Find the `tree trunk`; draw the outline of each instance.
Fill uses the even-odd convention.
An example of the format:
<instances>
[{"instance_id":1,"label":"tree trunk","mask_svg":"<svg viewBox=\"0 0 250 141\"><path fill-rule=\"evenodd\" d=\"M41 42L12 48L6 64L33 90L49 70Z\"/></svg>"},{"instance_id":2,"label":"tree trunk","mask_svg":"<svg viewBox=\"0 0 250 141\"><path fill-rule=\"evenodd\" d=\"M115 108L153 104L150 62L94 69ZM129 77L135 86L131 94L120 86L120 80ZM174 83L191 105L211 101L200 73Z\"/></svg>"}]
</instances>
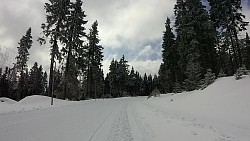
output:
<instances>
[{"instance_id":1,"label":"tree trunk","mask_svg":"<svg viewBox=\"0 0 250 141\"><path fill-rule=\"evenodd\" d=\"M65 99L67 95L67 80L69 68L69 64L71 55L71 49L72 51L71 47L72 49L71 44L69 47L67 59L66 63L65 74L64 82L63 95L63 99Z\"/></svg>"},{"instance_id":2,"label":"tree trunk","mask_svg":"<svg viewBox=\"0 0 250 141\"><path fill-rule=\"evenodd\" d=\"M232 35L231 36L231 31L229 28L229 34L231 42L233 54L234 55L236 68L238 68L239 67L237 53L236 55L235 47Z\"/></svg>"},{"instance_id":3,"label":"tree trunk","mask_svg":"<svg viewBox=\"0 0 250 141\"><path fill-rule=\"evenodd\" d=\"M53 87L53 83L54 73L53 75L54 71L53 73L54 66L54 62L55 54L54 50L55 40L54 43L52 51L51 59L50 68L49 83L48 95L51 96L51 105L53 105L53 92L52 91Z\"/></svg>"},{"instance_id":4,"label":"tree trunk","mask_svg":"<svg viewBox=\"0 0 250 141\"><path fill-rule=\"evenodd\" d=\"M236 41L236 45L238 53L239 59L239 67L243 66L242 65L242 57L240 48L239 41L236 29L234 27L233 33L234 31L234 36Z\"/></svg>"},{"instance_id":5,"label":"tree trunk","mask_svg":"<svg viewBox=\"0 0 250 141\"><path fill-rule=\"evenodd\" d=\"M59 24L61 23L61 19L59 19L56 27L56 32L54 36L53 46L52 48L51 59L50 68L49 83L48 95L51 96L51 105L53 105L53 91L52 93L53 85L54 76L53 72L54 66L55 50L57 46L57 37L60 29L59 28Z\"/></svg>"}]
</instances>

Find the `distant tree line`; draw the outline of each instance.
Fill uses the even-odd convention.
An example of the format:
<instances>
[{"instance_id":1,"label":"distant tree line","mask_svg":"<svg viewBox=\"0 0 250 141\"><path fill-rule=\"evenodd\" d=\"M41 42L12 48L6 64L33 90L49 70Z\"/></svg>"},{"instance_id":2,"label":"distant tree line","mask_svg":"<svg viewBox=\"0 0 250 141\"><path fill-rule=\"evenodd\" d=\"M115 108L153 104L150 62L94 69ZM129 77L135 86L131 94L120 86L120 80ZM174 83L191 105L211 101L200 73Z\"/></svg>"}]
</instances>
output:
<instances>
[{"instance_id":1,"label":"distant tree line","mask_svg":"<svg viewBox=\"0 0 250 141\"><path fill-rule=\"evenodd\" d=\"M133 96L148 96L153 90L157 88L158 83L157 79L158 79L157 75L152 76L151 74L147 75L145 72L144 76L142 76L138 73L140 72L135 71L133 66L131 70L127 69L129 68L128 62L123 55L122 58L118 61L113 59L111 62L109 69L110 72L107 74L104 82L105 84L105 93L104 97L112 97Z\"/></svg>"},{"instance_id":2,"label":"distant tree line","mask_svg":"<svg viewBox=\"0 0 250 141\"><path fill-rule=\"evenodd\" d=\"M250 69L250 42L248 34L243 39L239 39L239 32L246 30L246 26L248 26L248 22L244 21L245 16L242 13L241 0L236 0L232 1L226 0L208 0L210 7L209 11L203 4L201 0L177 0L174 10L175 20L172 28L171 23L169 18L166 20L162 46L163 49L162 54L163 62L160 67L159 72L159 86L162 93L188 91L203 88L212 82L211 78L215 79L216 77L225 76L230 76L234 75L237 69L241 68Z\"/></svg>"}]
</instances>

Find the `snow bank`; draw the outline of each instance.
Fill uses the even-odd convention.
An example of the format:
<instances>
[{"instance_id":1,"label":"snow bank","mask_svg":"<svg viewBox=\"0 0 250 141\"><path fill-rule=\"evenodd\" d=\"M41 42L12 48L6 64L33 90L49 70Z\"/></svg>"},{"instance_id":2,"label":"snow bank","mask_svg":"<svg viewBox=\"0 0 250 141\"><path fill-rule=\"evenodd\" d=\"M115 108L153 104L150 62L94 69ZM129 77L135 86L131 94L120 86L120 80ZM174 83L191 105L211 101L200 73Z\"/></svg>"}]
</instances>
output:
<instances>
[{"instance_id":1,"label":"snow bank","mask_svg":"<svg viewBox=\"0 0 250 141\"><path fill-rule=\"evenodd\" d=\"M163 95L159 98L150 99L149 103L160 107L164 110L172 111L174 113L183 114L179 116L191 117L189 119L200 119L208 123L216 126L224 131L226 130L232 134L239 131L239 129L242 129L239 136L245 137L250 134L250 76L244 76L243 79L237 80L233 77L226 77L217 79L215 82L203 90L198 90L190 92L186 92L172 95L172 94Z\"/></svg>"},{"instance_id":2,"label":"snow bank","mask_svg":"<svg viewBox=\"0 0 250 141\"><path fill-rule=\"evenodd\" d=\"M0 104L13 104L17 102L18 101L13 100L9 98L3 97L1 97L0 100Z\"/></svg>"},{"instance_id":3,"label":"snow bank","mask_svg":"<svg viewBox=\"0 0 250 141\"><path fill-rule=\"evenodd\" d=\"M17 112L21 112L33 110L45 109L51 107L57 107L65 105L69 105L78 102L70 101L69 101L57 99L54 98L54 105L51 106L51 98L46 96L36 95L32 95L34 96L29 96L17 102L13 100L6 98L0 98L0 100L5 101L0 103L0 114L3 113Z\"/></svg>"}]
</instances>

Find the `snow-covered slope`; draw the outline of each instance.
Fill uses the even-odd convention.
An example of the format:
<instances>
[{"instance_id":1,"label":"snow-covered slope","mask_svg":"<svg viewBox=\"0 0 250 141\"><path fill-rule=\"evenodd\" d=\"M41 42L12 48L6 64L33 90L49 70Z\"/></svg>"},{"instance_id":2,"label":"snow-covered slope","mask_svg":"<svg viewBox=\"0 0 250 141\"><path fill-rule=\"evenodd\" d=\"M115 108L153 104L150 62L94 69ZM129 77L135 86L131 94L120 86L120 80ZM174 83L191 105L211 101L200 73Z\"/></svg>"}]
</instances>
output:
<instances>
[{"instance_id":1,"label":"snow-covered slope","mask_svg":"<svg viewBox=\"0 0 250 141\"><path fill-rule=\"evenodd\" d=\"M226 77L217 79L215 83L212 84L204 90L200 90L172 95L163 95L159 98L150 99L150 104L156 106L160 109L164 111L170 111L176 114L181 117L185 117L186 119L193 120L199 119L201 123L204 122L211 126L215 127L224 132L237 136L242 137L240 140L245 140L250 139L250 77L246 75L243 79L237 80L233 77Z\"/></svg>"},{"instance_id":2,"label":"snow-covered slope","mask_svg":"<svg viewBox=\"0 0 250 141\"><path fill-rule=\"evenodd\" d=\"M164 141L168 140L173 141L249 141L250 137L250 77L246 76L240 80L236 80L232 77L221 78L205 89L177 94L166 94L159 97L151 98L147 100L147 97L138 97L111 99L104 99L75 102L65 101L55 99L55 106L50 106L50 98L42 96L30 96L20 101L9 104L5 102L0 103L0 141L16 140L21 141L33 140L46 141L69 141L67 140L77 141Z\"/></svg>"}]
</instances>

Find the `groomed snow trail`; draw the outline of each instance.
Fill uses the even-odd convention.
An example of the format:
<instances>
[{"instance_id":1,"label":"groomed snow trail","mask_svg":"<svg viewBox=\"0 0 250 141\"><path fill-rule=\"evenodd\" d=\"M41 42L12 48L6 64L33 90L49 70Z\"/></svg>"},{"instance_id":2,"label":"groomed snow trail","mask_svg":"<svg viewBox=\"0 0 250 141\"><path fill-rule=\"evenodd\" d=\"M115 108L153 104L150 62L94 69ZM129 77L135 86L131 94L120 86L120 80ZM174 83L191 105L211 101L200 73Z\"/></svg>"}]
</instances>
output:
<instances>
[{"instance_id":1,"label":"groomed snow trail","mask_svg":"<svg viewBox=\"0 0 250 141\"><path fill-rule=\"evenodd\" d=\"M76 104L74 104L58 107L53 107L45 109L40 109L22 112L2 113L0 115L0 141L30 141L34 140L39 141L66 141L70 140L75 141L119 141L117 140L126 141L132 141L139 136L137 134L133 138L132 132L139 129L131 129L130 122L130 117L128 117L129 105L145 98L122 98L120 99L111 99L99 100L95 101L93 100L80 102Z\"/></svg>"}]
</instances>

